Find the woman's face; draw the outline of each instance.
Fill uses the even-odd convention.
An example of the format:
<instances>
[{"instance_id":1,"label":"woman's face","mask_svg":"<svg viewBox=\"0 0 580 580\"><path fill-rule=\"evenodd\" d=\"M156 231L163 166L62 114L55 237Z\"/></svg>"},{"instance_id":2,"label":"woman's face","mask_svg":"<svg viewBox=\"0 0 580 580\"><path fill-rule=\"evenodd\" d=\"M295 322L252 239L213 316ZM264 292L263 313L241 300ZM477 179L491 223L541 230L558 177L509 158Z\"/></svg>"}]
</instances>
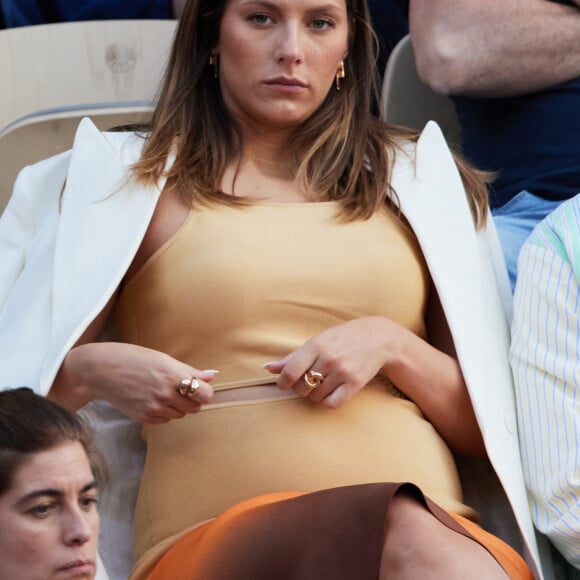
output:
<instances>
[{"instance_id":1,"label":"woman's face","mask_svg":"<svg viewBox=\"0 0 580 580\"><path fill-rule=\"evenodd\" d=\"M266 131L297 126L308 118L321 104L330 90L334 90L335 76L341 60L346 57L348 49L349 24L345 0L228 0L220 27L220 39L215 51L219 56L219 79L222 95L230 113L244 125Z\"/></svg>"},{"instance_id":2,"label":"woman's face","mask_svg":"<svg viewBox=\"0 0 580 580\"><path fill-rule=\"evenodd\" d=\"M0 497L0 577L10 579L43 580L94 578L96 571L96 552L99 521L97 510L97 490L87 456L81 444L77 442L67 442L46 451L35 454L17 468L10 489Z\"/></svg>"}]
</instances>

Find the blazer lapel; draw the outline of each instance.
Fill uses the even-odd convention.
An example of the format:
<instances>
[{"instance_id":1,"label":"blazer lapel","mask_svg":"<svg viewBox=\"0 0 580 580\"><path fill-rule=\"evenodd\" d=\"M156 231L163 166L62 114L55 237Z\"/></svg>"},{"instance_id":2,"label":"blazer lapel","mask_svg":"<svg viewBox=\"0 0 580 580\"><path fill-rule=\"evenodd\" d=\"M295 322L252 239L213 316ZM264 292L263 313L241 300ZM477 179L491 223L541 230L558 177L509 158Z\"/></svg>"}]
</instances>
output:
<instances>
[{"instance_id":1,"label":"blazer lapel","mask_svg":"<svg viewBox=\"0 0 580 580\"><path fill-rule=\"evenodd\" d=\"M141 242L164 184L148 188L128 182L128 169L139 157L143 140L131 133L101 133L90 120L84 119L79 126L75 139L67 181L62 197L61 214L56 240L52 285L53 291L51 339L43 375L44 380L51 382L60 364L63 356L77 339L87 324L100 312L119 285Z\"/></svg>"},{"instance_id":2,"label":"blazer lapel","mask_svg":"<svg viewBox=\"0 0 580 580\"><path fill-rule=\"evenodd\" d=\"M484 377L482 366L481 294L480 251L477 237L463 186L456 166L442 134L435 123L429 122L418 140L414 157L412 150L407 159L397 159L393 176L393 185L399 198L401 210L413 229L421 247L434 283L438 291L455 344L458 357L464 373L468 385L478 385L477 377Z\"/></svg>"}]
</instances>

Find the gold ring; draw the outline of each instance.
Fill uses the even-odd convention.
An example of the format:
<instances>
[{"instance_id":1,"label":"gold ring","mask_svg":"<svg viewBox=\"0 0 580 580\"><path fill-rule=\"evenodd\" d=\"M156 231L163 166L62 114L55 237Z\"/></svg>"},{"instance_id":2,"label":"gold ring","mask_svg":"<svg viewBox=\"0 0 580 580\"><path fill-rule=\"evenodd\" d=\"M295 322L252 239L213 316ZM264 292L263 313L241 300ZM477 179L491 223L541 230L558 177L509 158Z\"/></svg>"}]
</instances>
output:
<instances>
[{"instance_id":1,"label":"gold ring","mask_svg":"<svg viewBox=\"0 0 580 580\"><path fill-rule=\"evenodd\" d=\"M180 382L176 387L177 392L181 395L189 398L193 398L197 394L200 389L200 383L198 379L192 377L183 379Z\"/></svg>"},{"instance_id":2,"label":"gold ring","mask_svg":"<svg viewBox=\"0 0 580 580\"><path fill-rule=\"evenodd\" d=\"M312 390L318 388L324 379L324 375L317 371L310 369L305 373L303 378L308 388Z\"/></svg>"}]
</instances>

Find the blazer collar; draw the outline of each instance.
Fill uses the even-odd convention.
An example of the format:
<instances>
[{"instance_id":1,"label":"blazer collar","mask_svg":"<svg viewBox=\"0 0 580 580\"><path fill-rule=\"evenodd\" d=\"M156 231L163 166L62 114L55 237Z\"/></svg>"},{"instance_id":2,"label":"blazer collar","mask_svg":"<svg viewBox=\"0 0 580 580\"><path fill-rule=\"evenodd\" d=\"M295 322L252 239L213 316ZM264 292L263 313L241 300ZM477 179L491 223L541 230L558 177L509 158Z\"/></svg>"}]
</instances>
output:
<instances>
[{"instance_id":1,"label":"blazer collar","mask_svg":"<svg viewBox=\"0 0 580 580\"><path fill-rule=\"evenodd\" d=\"M454 161L439 127L431 121L426 126L415 147L407 147L405 153L399 154L395 163L392 184L398 196L401 210L413 229L421 247L433 281L439 295L455 344L458 357L464 373L471 373L471 377L465 376L467 384L472 384L470 379L484 376L481 358L483 333L481 329L481 303L482 297L479 242L461 179Z\"/></svg>"},{"instance_id":2,"label":"blazer collar","mask_svg":"<svg viewBox=\"0 0 580 580\"><path fill-rule=\"evenodd\" d=\"M164 182L150 188L132 184L128 178L130 166L139 159L143 140L132 133L101 133L88 118L82 120L76 134L67 179L61 201L61 217L57 231L52 283L53 288L51 348L68 350L77 339L78 329L100 312L116 289L139 247L153 213ZM56 352L48 355L46 361L61 361Z\"/></svg>"}]
</instances>

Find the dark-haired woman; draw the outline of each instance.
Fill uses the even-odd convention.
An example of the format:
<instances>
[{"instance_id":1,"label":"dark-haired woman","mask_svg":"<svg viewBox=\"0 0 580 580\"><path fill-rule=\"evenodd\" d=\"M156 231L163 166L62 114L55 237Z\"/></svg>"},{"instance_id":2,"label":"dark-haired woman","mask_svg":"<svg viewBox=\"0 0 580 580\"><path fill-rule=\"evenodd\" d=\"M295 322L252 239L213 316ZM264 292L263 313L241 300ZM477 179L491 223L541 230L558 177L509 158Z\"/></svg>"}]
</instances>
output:
<instances>
[{"instance_id":1,"label":"dark-haired woman","mask_svg":"<svg viewBox=\"0 0 580 580\"><path fill-rule=\"evenodd\" d=\"M0 577L5 580L94 579L97 572L97 543L99 523L97 508L99 490L103 484L104 473L102 459L92 444L92 434L80 418L46 398L35 394L31 389L22 388L0 392Z\"/></svg>"}]
</instances>

